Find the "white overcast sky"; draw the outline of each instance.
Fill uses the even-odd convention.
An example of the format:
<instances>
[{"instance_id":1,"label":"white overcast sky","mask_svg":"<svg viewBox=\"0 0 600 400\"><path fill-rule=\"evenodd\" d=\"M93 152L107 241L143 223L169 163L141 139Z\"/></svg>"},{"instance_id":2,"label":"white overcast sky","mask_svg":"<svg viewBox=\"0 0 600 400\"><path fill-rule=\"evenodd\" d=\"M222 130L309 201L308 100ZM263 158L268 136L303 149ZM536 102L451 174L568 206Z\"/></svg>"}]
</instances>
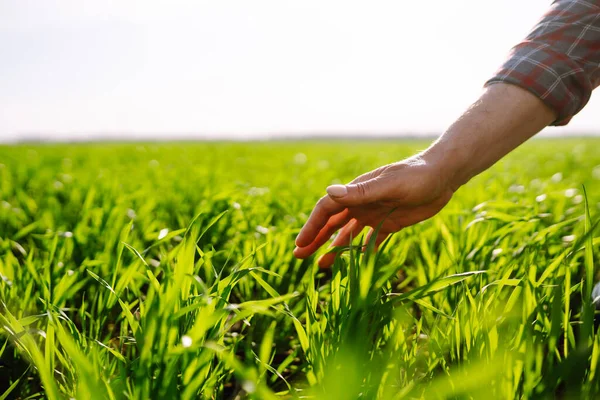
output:
<instances>
[{"instance_id":1,"label":"white overcast sky","mask_svg":"<svg viewBox=\"0 0 600 400\"><path fill-rule=\"evenodd\" d=\"M0 139L11 140L33 132L44 138L83 138L92 133L106 133L112 138L157 136L164 139L171 133L218 137L250 137L265 133L340 132L442 132L478 95L484 82L492 75L513 45L523 38L550 4L548 0L323 1L247 0L176 1L126 0L0 0ZM600 103L597 95L566 129L573 132L600 131Z\"/></svg>"}]
</instances>

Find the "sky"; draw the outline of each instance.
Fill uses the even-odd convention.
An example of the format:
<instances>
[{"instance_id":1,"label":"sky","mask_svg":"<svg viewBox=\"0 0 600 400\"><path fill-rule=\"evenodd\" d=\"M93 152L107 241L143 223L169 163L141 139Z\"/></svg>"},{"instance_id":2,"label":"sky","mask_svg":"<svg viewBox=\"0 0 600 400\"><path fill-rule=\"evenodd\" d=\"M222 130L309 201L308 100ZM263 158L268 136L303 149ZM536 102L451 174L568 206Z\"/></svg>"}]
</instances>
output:
<instances>
[{"instance_id":1,"label":"sky","mask_svg":"<svg viewBox=\"0 0 600 400\"><path fill-rule=\"evenodd\" d=\"M83 140L101 133L108 139L167 138L254 138L326 133L393 134L443 132L480 93L484 83L500 65L511 48L527 34L551 3L547 0L432 0L428 1L270 0L153 1L149 0L0 0L0 141L37 137L46 140ZM589 104L566 128L547 128L550 133L600 132L600 100L593 96Z\"/></svg>"}]
</instances>

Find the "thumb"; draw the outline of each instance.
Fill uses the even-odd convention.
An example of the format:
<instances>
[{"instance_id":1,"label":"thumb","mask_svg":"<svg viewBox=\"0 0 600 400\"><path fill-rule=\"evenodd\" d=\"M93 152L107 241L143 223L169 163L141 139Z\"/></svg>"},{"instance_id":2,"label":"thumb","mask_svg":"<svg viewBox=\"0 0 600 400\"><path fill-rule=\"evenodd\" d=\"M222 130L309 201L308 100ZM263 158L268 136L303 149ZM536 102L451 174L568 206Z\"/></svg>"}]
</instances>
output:
<instances>
[{"instance_id":1,"label":"thumb","mask_svg":"<svg viewBox=\"0 0 600 400\"><path fill-rule=\"evenodd\" d=\"M326 190L329 196L338 203L348 206L355 206L367 204L375 202L381 199L385 193L382 180L371 179L366 181L353 184L343 185L330 185Z\"/></svg>"}]
</instances>

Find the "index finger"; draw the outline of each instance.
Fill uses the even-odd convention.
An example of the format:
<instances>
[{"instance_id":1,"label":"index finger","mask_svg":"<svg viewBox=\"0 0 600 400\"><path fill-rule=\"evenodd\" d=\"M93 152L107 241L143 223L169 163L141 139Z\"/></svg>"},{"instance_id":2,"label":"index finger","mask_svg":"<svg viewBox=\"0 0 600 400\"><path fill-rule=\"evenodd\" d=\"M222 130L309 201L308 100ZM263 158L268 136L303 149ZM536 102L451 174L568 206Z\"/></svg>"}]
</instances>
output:
<instances>
[{"instance_id":1,"label":"index finger","mask_svg":"<svg viewBox=\"0 0 600 400\"><path fill-rule=\"evenodd\" d=\"M328 195L324 195L316 204L307 221L296 238L295 244L299 247L305 247L312 243L321 230L326 224L330 217L344 210L346 207L334 201L328 196Z\"/></svg>"}]
</instances>

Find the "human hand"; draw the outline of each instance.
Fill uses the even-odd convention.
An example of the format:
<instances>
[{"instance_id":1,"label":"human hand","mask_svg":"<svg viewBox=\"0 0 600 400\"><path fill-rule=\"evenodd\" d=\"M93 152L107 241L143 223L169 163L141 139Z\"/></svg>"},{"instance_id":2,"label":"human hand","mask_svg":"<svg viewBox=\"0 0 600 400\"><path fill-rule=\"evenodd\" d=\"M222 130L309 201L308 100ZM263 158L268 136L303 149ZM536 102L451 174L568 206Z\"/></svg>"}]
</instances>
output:
<instances>
[{"instance_id":1,"label":"human hand","mask_svg":"<svg viewBox=\"0 0 600 400\"><path fill-rule=\"evenodd\" d=\"M327 188L327 194L318 201L305 225L297 236L294 254L297 258L303 259L312 255L329 240L333 233L340 231L331 246L347 246L352 238L357 237L366 226L371 228L367 238L368 242L376 227L383 222L376 238L376 249L390 234L429 218L438 213L450 200L455 189L448 174L439 163L422 155L418 155L402 161L381 167L360 176L347 185L334 185ZM319 267L328 267L333 264L336 253L327 253L318 260Z\"/></svg>"}]
</instances>

